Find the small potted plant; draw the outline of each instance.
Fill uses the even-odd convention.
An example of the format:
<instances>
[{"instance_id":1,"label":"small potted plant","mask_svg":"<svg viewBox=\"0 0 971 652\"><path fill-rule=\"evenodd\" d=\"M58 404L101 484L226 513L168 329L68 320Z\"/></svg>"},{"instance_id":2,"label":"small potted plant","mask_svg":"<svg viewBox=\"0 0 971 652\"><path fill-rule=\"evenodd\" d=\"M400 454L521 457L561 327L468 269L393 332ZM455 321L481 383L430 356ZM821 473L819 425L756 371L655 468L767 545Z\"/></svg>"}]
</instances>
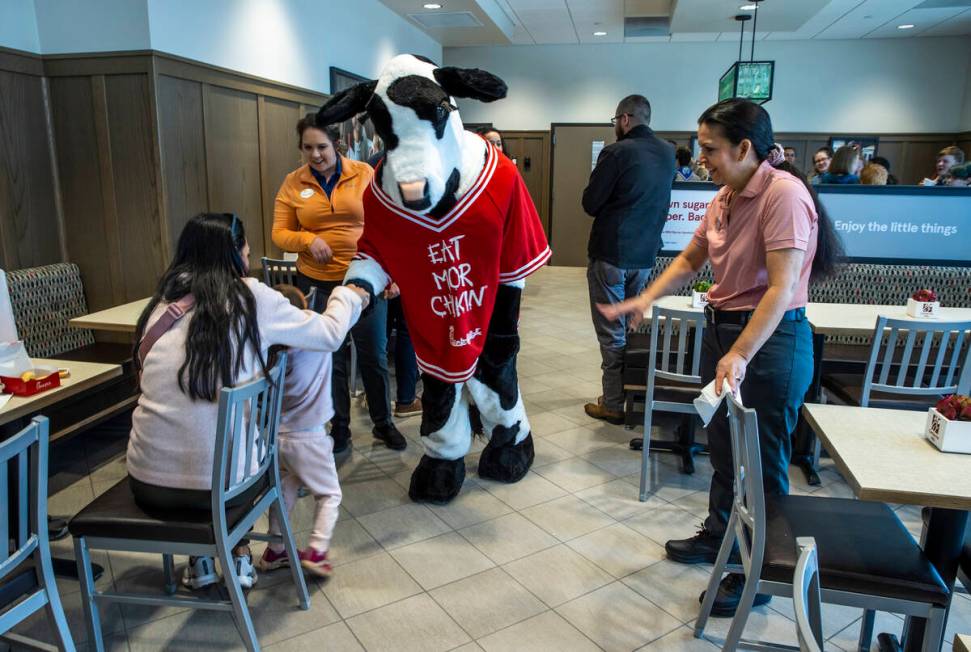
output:
<instances>
[{"instance_id":1,"label":"small potted plant","mask_svg":"<svg viewBox=\"0 0 971 652\"><path fill-rule=\"evenodd\" d=\"M692 297L691 306L695 308L702 308L707 305L708 301L707 293L713 284L707 280L698 280L692 287Z\"/></svg>"},{"instance_id":2,"label":"small potted plant","mask_svg":"<svg viewBox=\"0 0 971 652\"><path fill-rule=\"evenodd\" d=\"M944 452L954 452L971 454L971 397L959 395L950 395L942 399L929 411L926 423L925 436L938 448Z\"/></svg>"},{"instance_id":3,"label":"small potted plant","mask_svg":"<svg viewBox=\"0 0 971 652\"><path fill-rule=\"evenodd\" d=\"M921 318L936 318L939 313L940 305L936 293L930 289L920 289L913 294L908 300L907 305L907 315L912 317Z\"/></svg>"}]
</instances>

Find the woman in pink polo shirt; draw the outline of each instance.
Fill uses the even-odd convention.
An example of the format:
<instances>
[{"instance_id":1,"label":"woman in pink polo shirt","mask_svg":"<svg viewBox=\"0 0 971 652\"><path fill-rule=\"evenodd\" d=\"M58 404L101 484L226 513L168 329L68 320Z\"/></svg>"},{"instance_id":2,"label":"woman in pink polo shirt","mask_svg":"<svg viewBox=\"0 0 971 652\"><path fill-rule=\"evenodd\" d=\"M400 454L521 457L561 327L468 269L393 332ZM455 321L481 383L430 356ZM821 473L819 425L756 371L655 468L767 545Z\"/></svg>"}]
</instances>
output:
<instances>
[{"instance_id":1,"label":"woman in pink polo shirt","mask_svg":"<svg viewBox=\"0 0 971 652\"><path fill-rule=\"evenodd\" d=\"M713 181L722 185L688 246L638 298L600 308L608 318L626 314L637 322L654 301L680 287L710 260L716 282L710 290L701 362L702 382L716 381L717 392L725 379L733 390L741 386L744 403L757 411L765 493L787 495L791 440L803 399L811 382L813 363L811 329L805 317L809 280L831 274L841 246L829 219L807 180L785 161L781 147L775 144L769 114L760 106L747 100L727 99L707 109L699 119L700 162L710 171ZM709 516L694 538L666 542L667 558L684 563L714 563L732 506L734 470L726 408L722 408L707 428L713 474L709 498ZM731 574L722 581L713 611L715 615L732 615L737 607L745 577ZM768 603L769 596L758 595L755 604Z\"/></svg>"}]
</instances>

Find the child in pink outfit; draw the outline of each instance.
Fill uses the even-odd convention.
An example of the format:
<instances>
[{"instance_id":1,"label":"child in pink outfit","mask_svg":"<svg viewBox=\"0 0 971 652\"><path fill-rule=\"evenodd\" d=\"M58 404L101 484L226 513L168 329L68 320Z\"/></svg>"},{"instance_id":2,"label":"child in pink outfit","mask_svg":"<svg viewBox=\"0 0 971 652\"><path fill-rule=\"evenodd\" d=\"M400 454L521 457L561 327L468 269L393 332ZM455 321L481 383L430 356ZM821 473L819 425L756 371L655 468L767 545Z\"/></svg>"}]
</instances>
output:
<instances>
[{"instance_id":1,"label":"child in pink outfit","mask_svg":"<svg viewBox=\"0 0 971 652\"><path fill-rule=\"evenodd\" d=\"M315 499L314 525L306 548L299 552L301 566L309 573L325 578L333 570L327 556L342 496L333 451L333 440L328 434L325 425L334 414L331 396L331 352L289 349L278 438L278 451L283 499L289 514L295 505L299 488L304 486ZM290 562L282 543L272 543L265 549L259 564L260 571L268 571L288 566ZM279 285L274 287L298 307L306 309L306 298L297 288L289 285ZM353 314L337 315L337 311L346 312L345 304L331 300L325 313L347 322L348 330L353 323ZM280 534L282 525L271 509L269 533Z\"/></svg>"}]
</instances>

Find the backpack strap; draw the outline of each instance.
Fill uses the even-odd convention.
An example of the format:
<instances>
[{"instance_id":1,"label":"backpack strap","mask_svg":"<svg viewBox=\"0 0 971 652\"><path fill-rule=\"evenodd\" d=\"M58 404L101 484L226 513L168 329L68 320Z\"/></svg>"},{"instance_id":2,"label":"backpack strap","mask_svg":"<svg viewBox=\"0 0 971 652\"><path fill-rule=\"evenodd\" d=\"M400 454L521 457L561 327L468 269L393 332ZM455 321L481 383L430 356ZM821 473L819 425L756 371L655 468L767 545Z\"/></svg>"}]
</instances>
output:
<instances>
[{"instance_id":1,"label":"backpack strap","mask_svg":"<svg viewBox=\"0 0 971 652\"><path fill-rule=\"evenodd\" d=\"M149 352L159 338L168 331L190 310L194 307L194 298L193 294L187 294L177 301L170 304L166 310L144 335L141 340L138 347L139 369L143 369L145 360Z\"/></svg>"}]
</instances>

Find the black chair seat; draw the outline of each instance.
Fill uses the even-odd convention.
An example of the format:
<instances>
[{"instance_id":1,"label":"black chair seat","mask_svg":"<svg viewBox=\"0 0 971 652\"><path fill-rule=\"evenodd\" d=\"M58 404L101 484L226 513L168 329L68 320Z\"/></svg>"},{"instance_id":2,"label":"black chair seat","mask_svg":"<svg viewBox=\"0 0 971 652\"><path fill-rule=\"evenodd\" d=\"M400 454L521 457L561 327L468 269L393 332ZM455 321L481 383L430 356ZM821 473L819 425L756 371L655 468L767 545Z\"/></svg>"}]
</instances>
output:
<instances>
[{"instance_id":1,"label":"black chair seat","mask_svg":"<svg viewBox=\"0 0 971 652\"><path fill-rule=\"evenodd\" d=\"M0 581L0 611L29 593L38 589L37 576L32 557L27 558Z\"/></svg>"},{"instance_id":2,"label":"black chair seat","mask_svg":"<svg viewBox=\"0 0 971 652\"><path fill-rule=\"evenodd\" d=\"M185 510L173 511L144 509L135 501L127 476L95 499L69 521L69 531L73 536L100 537L158 541L175 541L189 543L214 544L213 519L210 510ZM234 527L245 515L264 492L266 488L265 481L256 491L250 490L254 498L227 510L227 519L230 527Z\"/></svg>"},{"instance_id":3,"label":"black chair seat","mask_svg":"<svg viewBox=\"0 0 971 652\"><path fill-rule=\"evenodd\" d=\"M933 406L940 398L936 396L917 396L902 394L894 394L871 391L869 403L869 407L918 411L924 411ZM862 394L863 376L854 374L827 374L822 377L822 386L831 392L842 401L850 405L860 405Z\"/></svg>"},{"instance_id":4,"label":"black chair seat","mask_svg":"<svg viewBox=\"0 0 971 652\"><path fill-rule=\"evenodd\" d=\"M767 536L762 578L791 584L797 561L795 538L802 536L813 536L818 546L821 588L931 603L946 607L950 593L936 570L894 512L886 504L859 500L805 496L766 496Z\"/></svg>"}]
</instances>

